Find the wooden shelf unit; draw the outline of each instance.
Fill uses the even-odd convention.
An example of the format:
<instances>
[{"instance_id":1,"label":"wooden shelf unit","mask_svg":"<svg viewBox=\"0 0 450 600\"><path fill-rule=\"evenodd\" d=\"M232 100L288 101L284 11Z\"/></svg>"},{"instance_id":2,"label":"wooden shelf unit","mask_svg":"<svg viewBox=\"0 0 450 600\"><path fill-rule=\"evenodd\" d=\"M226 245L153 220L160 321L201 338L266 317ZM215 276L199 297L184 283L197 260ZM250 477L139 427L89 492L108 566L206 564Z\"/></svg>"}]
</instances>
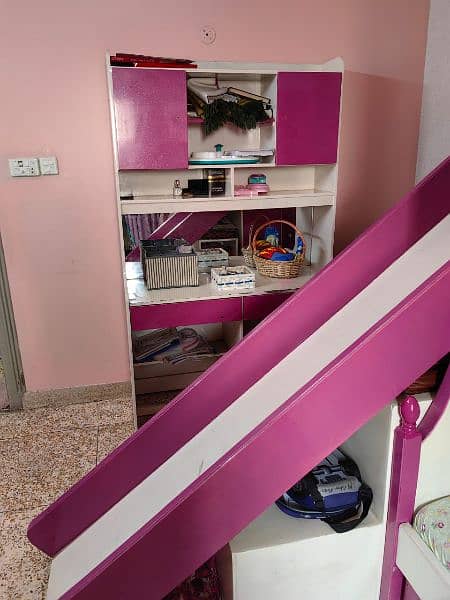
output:
<instances>
[{"instance_id":1,"label":"wooden shelf unit","mask_svg":"<svg viewBox=\"0 0 450 600\"><path fill-rule=\"evenodd\" d=\"M118 208L120 216L153 214L188 215L194 220L207 213L229 214L240 231L240 247L247 240L250 223L264 215L270 218L288 215L305 235L307 246L307 262L299 277L285 280L269 278L256 274L256 286L254 290L228 292L218 291L207 274L201 274L199 287L147 291L139 263L125 262L123 266L125 290L130 313L130 329L136 331L172 326L193 326L197 324L222 323L228 332L226 348L230 348L243 337L244 322L254 325L310 280L332 258L338 170L338 135L340 115L340 95L343 64L339 58L322 65L302 65L198 63L198 69L158 69L109 67L109 77L113 135L116 161ZM242 132L231 126L226 126L208 136L204 136L200 118L186 117L186 81L189 76L216 80L226 85L241 88L272 98L273 118L263 122L254 130ZM172 367L156 363L134 365L137 391L162 392L173 388L169 378L175 376L176 385L182 388L199 375L193 364L177 365L175 374ZM223 144L225 150L273 149L275 155L256 164L214 165L188 165L190 152L212 150L217 143ZM188 179L202 177L204 168L221 168L225 171L226 188L224 196L173 199L172 192L174 179L180 179L182 187L187 187ZM251 173L265 173L271 190L268 194L254 197L234 196L235 186L246 184ZM217 359L220 353L204 359L204 368ZM231 257L231 264L242 264L242 257ZM119 199L132 195L132 199Z\"/></svg>"}]
</instances>

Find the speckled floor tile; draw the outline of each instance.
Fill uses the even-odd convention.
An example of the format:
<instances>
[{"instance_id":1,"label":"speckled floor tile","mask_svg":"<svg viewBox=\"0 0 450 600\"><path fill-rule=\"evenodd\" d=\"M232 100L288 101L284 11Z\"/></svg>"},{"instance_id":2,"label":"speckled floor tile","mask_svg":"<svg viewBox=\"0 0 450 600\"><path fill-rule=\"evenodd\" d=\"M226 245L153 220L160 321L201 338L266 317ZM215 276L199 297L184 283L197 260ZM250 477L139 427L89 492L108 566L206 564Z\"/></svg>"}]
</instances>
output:
<instances>
[{"instance_id":1,"label":"speckled floor tile","mask_svg":"<svg viewBox=\"0 0 450 600\"><path fill-rule=\"evenodd\" d=\"M26 537L26 529L31 519L93 467L97 461L97 454L101 459L134 431L134 417L133 404L130 396L116 399L47 408L38 408L15 413L0 413L0 600L45 600L50 559L30 545Z\"/></svg>"},{"instance_id":2,"label":"speckled floor tile","mask_svg":"<svg viewBox=\"0 0 450 600\"><path fill-rule=\"evenodd\" d=\"M111 425L123 423L129 423L134 421L133 399L127 397L111 400L107 400L97 403L98 407L98 416L97 425Z\"/></svg>"},{"instance_id":3,"label":"speckled floor tile","mask_svg":"<svg viewBox=\"0 0 450 600\"><path fill-rule=\"evenodd\" d=\"M130 436L135 430L134 422L124 423L125 424L100 426L99 428L98 441L97 462L99 462L115 449L119 444Z\"/></svg>"},{"instance_id":4,"label":"speckled floor tile","mask_svg":"<svg viewBox=\"0 0 450 600\"><path fill-rule=\"evenodd\" d=\"M133 401L130 397L111 400L47 408L39 408L16 412L0 414L0 440L16 438L17 436L31 434L36 431L61 430L88 427L113 423L129 422L133 420Z\"/></svg>"},{"instance_id":5,"label":"speckled floor tile","mask_svg":"<svg viewBox=\"0 0 450 600\"><path fill-rule=\"evenodd\" d=\"M17 439L15 448L16 452L9 452L10 458L6 463L4 471L5 475L0 479L0 511L15 510L30 508L47 504L57 498L64 491L92 468L96 464L98 428L94 427L61 431L54 431L48 434L42 433L36 433L32 435L24 435ZM10 442L2 441L3 448Z\"/></svg>"},{"instance_id":6,"label":"speckled floor tile","mask_svg":"<svg viewBox=\"0 0 450 600\"><path fill-rule=\"evenodd\" d=\"M12 468L16 462L19 452L19 445L17 440L0 440L0 481L2 477L3 478L10 468Z\"/></svg>"},{"instance_id":7,"label":"speckled floor tile","mask_svg":"<svg viewBox=\"0 0 450 600\"><path fill-rule=\"evenodd\" d=\"M9 439L19 436L32 434L37 431L44 432L65 429L70 429L79 428L97 425L98 417L98 410L97 403L88 403L61 407L32 409L0 415L0 439Z\"/></svg>"},{"instance_id":8,"label":"speckled floor tile","mask_svg":"<svg viewBox=\"0 0 450 600\"><path fill-rule=\"evenodd\" d=\"M45 598L45 592L49 571L50 559L30 544L25 536L29 522L45 507L39 507L31 510L11 512L0 514L0 600L40 600Z\"/></svg>"}]
</instances>

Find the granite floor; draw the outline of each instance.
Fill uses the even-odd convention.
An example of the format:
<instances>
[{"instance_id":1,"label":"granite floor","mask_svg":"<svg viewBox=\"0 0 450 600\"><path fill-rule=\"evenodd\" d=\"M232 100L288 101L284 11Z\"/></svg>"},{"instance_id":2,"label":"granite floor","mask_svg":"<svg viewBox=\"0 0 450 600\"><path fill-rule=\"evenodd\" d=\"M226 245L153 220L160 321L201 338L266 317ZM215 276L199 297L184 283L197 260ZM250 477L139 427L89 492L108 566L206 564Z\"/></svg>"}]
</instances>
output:
<instances>
[{"instance_id":1,"label":"granite floor","mask_svg":"<svg viewBox=\"0 0 450 600\"><path fill-rule=\"evenodd\" d=\"M132 401L129 397L111 400L51 408L41 408L13 413L0 413L0 600L44 600L50 560L27 541L26 532L30 520L72 484L91 469L135 430L135 420Z\"/></svg>"}]
</instances>

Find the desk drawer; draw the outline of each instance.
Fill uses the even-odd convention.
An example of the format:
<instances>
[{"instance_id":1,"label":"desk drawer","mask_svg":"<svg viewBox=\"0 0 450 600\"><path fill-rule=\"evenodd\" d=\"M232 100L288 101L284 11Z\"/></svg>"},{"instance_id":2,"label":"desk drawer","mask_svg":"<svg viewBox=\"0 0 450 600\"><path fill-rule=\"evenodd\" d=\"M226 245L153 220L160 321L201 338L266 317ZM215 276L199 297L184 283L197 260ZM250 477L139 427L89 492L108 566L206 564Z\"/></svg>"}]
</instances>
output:
<instances>
[{"instance_id":1,"label":"desk drawer","mask_svg":"<svg viewBox=\"0 0 450 600\"><path fill-rule=\"evenodd\" d=\"M283 292L281 293L271 293L260 295L247 296L243 298L243 320L259 320L264 318L284 302L288 298L291 296L292 292Z\"/></svg>"},{"instance_id":2,"label":"desk drawer","mask_svg":"<svg viewBox=\"0 0 450 600\"><path fill-rule=\"evenodd\" d=\"M131 328L135 331L160 328L210 323L237 321L242 320L242 303L241 298L230 298L226 299L194 301L143 306L138 306L130 307Z\"/></svg>"}]
</instances>

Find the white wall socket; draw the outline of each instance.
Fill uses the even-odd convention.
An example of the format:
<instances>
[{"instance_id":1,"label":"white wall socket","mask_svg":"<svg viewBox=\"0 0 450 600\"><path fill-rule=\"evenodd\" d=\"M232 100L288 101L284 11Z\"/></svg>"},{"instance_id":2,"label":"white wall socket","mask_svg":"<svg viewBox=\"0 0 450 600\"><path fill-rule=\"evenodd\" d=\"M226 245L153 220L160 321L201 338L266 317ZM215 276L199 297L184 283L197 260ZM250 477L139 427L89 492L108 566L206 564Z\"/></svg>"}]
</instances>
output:
<instances>
[{"instance_id":1,"label":"white wall socket","mask_svg":"<svg viewBox=\"0 0 450 600\"><path fill-rule=\"evenodd\" d=\"M40 175L39 162L37 158L14 158L8 160L9 164L9 172L12 177L23 177L38 176Z\"/></svg>"},{"instance_id":2,"label":"white wall socket","mask_svg":"<svg viewBox=\"0 0 450 600\"><path fill-rule=\"evenodd\" d=\"M39 157L39 163L41 175L54 175L58 174L58 163L56 157Z\"/></svg>"}]
</instances>

